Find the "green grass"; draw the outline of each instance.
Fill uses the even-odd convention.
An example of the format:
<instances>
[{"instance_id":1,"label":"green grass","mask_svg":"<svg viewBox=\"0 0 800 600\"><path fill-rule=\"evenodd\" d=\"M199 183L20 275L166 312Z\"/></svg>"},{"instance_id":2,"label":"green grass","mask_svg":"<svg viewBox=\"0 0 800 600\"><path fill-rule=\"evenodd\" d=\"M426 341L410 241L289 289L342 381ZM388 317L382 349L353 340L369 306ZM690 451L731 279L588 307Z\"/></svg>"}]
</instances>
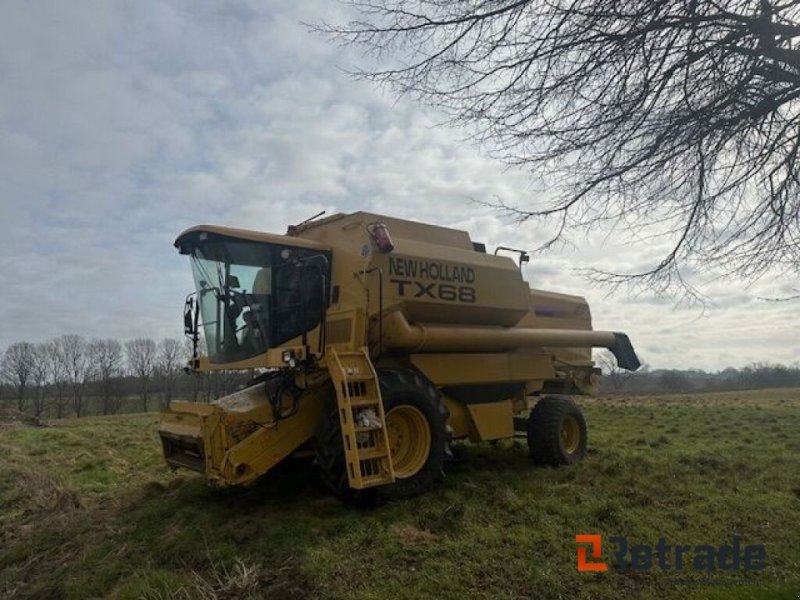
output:
<instances>
[{"instance_id":1,"label":"green grass","mask_svg":"<svg viewBox=\"0 0 800 600\"><path fill-rule=\"evenodd\" d=\"M778 391L588 400L583 402L590 428L590 453L584 462L568 469L533 468L522 443L458 447L459 462L451 466L444 485L424 496L364 510L344 508L320 486L310 463L289 463L246 490L221 493L206 489L193 472L170 473L161 460L155 414L64 420L46 428L0 429L0 597L84 598L93 597L140 598L503 598L798 598L800 586L800 391ZM577 573L574 538L577 532L627 536L631 543L641 543L722 544L739 534L745 543L766 545L768 567L757 573L643 572Z\"/></svg>"}]
</instances>

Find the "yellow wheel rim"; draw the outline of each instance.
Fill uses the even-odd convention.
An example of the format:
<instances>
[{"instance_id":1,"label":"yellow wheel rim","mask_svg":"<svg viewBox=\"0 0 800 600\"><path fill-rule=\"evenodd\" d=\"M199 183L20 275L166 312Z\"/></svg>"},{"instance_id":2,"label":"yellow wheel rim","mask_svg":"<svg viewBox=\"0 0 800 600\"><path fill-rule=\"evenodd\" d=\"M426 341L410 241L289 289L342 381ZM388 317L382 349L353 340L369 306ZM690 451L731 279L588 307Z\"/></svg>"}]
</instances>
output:
<instances>
[{"instance_id":1,"label":"yellow wheel rim","mask_svg":"<svg viewBox=\"0 0 800 600\"><path fill-rule=\"evenodd\" d=\"M410 477L417 473L425 464L430 453L431 445L431 432L427 420L421 411L410 405L401 405L390 410L386 415L386 424L389 444L395 476L402 479Z\"/></svg>"},{"instance_id":2,"label":"yellow wheel rim","mask_svg":"<svg viewBox=\"0 0 800 600\"><path fill-rule=\"evenodd\" d=\"M564 451L570 454L575 452L579 446L581 438L580 428L577 419L572 416L566 416L562 422L560 432L560 438L562 447Z\"/></svg>"}]
</instances>

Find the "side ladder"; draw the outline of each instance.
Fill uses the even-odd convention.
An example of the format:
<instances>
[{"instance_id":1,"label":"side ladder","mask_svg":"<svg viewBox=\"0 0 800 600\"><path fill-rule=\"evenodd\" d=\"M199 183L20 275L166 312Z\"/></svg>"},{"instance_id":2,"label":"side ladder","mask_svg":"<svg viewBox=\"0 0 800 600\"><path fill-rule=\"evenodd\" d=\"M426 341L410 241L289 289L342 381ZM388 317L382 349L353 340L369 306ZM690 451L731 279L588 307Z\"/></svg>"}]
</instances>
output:
<instances>
[{"instance_id":1,"label":"side ladder","mask_svg":"<svg viewBox=\"0 0 800 600\"><path fill-rule=\"evenodd\" d=\"M365 347L357 351L336 351L331 348L329 352L328 367L336 392L349 483L352 488L361 489L393 483L395 479L387 437L385 417L377 375Z\"/></svg>"}]
</instances>

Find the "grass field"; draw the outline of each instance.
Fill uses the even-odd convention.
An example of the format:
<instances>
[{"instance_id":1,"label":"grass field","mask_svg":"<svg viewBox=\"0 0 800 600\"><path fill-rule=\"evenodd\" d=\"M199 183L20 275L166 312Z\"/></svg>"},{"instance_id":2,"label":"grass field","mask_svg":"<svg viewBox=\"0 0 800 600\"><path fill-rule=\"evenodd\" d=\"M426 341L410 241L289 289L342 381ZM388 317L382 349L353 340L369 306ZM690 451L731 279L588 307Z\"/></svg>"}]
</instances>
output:
<instances>
[{"instance_id":1,"label":"grass field","mask_svg":"<svg viewBox=\"0 0 800 600\"><path fill-rule=\"evenodd\" d=\"M65 420L43 428L0 428L0 597L87 598L531 598L800 598L800 390L586 400L583 404L590 427L590 452L584 463L567 469L533 468L522 443L480 447L460 446L444 485L424 497L390 503L367 511L344 508L317 483L312 465L296 462L272 473L248 490L224 493L210 491L190 472L171 473L161 461L156 414ZM766 545L767 569L757 572L635 572L578 573L574 535L580 533L627 536L631 543L656 543L661 536L671 543L721 545L740 535L743 543Z\"/></svg>"}]
</instances>

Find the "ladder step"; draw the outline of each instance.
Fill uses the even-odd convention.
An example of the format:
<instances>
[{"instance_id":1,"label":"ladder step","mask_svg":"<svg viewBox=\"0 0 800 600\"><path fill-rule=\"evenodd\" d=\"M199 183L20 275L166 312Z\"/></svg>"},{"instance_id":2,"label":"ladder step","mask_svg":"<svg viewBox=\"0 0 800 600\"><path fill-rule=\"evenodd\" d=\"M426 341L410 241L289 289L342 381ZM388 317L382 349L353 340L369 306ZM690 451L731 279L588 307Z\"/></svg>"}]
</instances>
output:
<instances>
[{"instance_id":1,"label":"ladder step","mask_svg":"<svg viewBox=\"0 0 800 600\"><path fill-rule=\"evenodd\" d=\"M348 382L353 381L373 381L372 375L366 374L368 375L349 375L345 374L345 378L344 380Z\"/></svg>"},{"instance_id":2,"label":"ladder step","mask_svg":"<svg viewBox=\"0 0 800 600\"><path fill-rule=\"evenodd\" d=\"M389 455L381 448L370 448L368 449L359 449L358 454L360 460L367 460L385 457Z\"/></svg>"},{"instance_id":3,"label":"ladder step","mask_svg":"<svg viewBox=\"0 0 800 600\"><path fill-rule=\"evenodd\" d=\"M374 427L366 426L368 427L356 426L355 425L354 430L357 433L364 433L376 431L379 431L383 428L380 426Z\"/></svg>"},{"instance_id":4,"label":"ladder step","mask_svg":"<svg viewBox=\"0 0 800 600\"><path fill-rule=\"evenodd\" d=\"M375 475L371 476L361 477L362 488L371 487L388 483L392 482L390 481L387 482L387 478L383 475Z\"/></svg>"},{"instance_id":5,"label":"ladder step","mask_svg":"<svg viewBox=\"0 0 800 600\"><path fill-rule=\"evenodd\" d=\"M375 398L361 398L357 399L350 399L350 406L355 408L356 407L360 408L361 407L377 406L381 402Z\"/></svg>"}]
</instances>

